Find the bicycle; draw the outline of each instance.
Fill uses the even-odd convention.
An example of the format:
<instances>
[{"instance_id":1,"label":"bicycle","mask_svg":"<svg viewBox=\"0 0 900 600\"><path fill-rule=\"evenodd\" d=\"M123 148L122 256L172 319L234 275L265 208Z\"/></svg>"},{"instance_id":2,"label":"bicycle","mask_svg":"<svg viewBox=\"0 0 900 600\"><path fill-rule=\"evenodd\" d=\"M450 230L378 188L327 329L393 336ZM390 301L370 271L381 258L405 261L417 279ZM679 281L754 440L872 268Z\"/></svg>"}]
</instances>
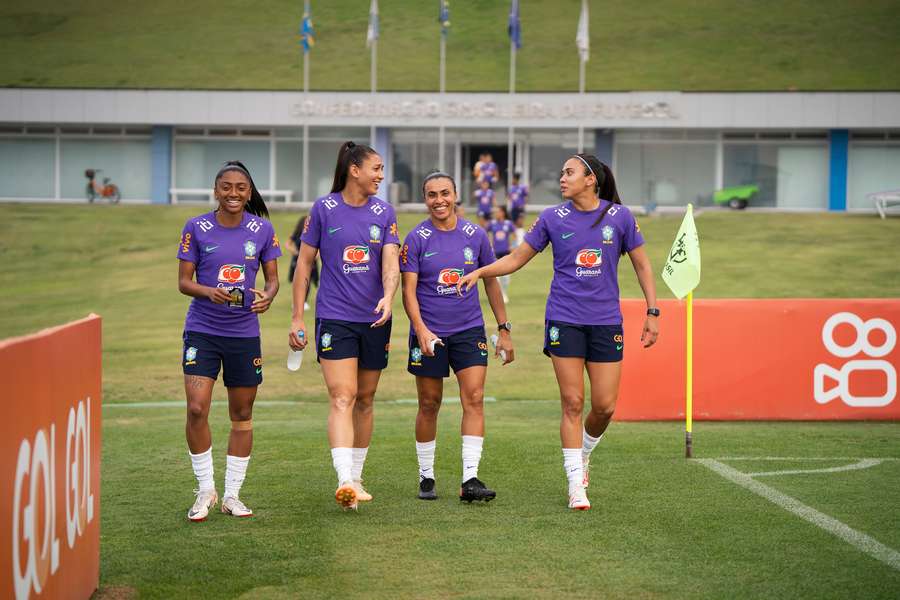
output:
<instances>
[{"instance_id":1,"label":"bicycle","mask_svg":"<svg viewBox=\"0 0 900 600\"><path fill-rule=\"evenodd\" d=\"M108 198L112 204L116 204L120 202L121 194L119 187L111 182L109 177L104 177L102 185L95 181L95 176L103 170L101 169L86 169L85 176L88 180L86 187L86 196L90 204L98 197L103 198Z\"/></svg>"}]
</instances>

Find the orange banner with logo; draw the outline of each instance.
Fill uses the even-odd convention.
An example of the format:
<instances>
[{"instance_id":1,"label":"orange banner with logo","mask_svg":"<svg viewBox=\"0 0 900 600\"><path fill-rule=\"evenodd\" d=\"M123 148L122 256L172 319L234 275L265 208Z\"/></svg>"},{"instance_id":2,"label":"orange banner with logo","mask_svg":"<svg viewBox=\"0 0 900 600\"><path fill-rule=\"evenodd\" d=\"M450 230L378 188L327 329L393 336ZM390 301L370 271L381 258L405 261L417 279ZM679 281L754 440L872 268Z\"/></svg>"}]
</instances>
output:
<instances>
[{"instance_id":1,"label":"orange banner with logo","mask_svg":"<svg viewBox=\"0 0 900 600\"><path fill-rule=\"evenodd\" d=\"M0 342L0 361L7 413L0 438L0 471L2 475L0 520L0 597L21 600L29 598L88 598L98 587L99 573L100 473L101 445L101 318L93 314L82 320L27 336Z\"/></svg>"},{"instance_id":2,"label":"orange banner with logo","mask_svg":"<svg viewBox=\"0 0 900 600\"><path fill-rule=\"evenodd\" d=\"M900 401L897 397L897 373L900 357L896 331L900 321L900 299L726 299L694 301L693 394L694 420L900 420ZM618 420L668 420L685 418L685 302L674 300L661 301L660 336L657 344L646 350L639 343L647 306L643 300L623 300L625 355L619 398L615 415Z\"/></svg>"}]
</instances>

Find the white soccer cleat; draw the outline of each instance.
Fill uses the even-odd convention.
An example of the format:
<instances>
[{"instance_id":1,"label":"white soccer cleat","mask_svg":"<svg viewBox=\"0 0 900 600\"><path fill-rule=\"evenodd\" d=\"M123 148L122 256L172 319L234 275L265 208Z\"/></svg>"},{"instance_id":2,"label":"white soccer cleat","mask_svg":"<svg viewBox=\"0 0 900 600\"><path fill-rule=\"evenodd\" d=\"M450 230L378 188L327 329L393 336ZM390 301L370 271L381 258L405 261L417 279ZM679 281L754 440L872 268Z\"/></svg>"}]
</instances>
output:
<instances>
[{"instance_id":1,"label":"white soccer cleat","mask_svg":"<svg viewBox=\"0 0 900 600\"><path fill-rule=\"evenodd\" d=\"M335 493L335 499L340 506L346 510L348 509L357 510L358 506L357 494L353 484L353 482L345 482L340 484Z\"/></svg>"},{"instance_id":2,"label":"white soccer cleat","mask_svg":"<svg viewBox=\"0 0 900 600\"><path fill-rule=\"evenodd\" d=\"M237 517L252 517L254 512L245 505L236 496L228 496L223 499L221 510L222 513L231 515Z\"/></svg>"},{"instance_id":3,"label":"white soccer cleat","mask_svg":"<svg viewBox=\"0 0 900 600\"><path fill-rule=\"evenodd\" d=\"M217 491L213 490L193 490L197 496L195 502L188 513L188 519L195 522L204 521L207 517L211 508L215 506L218 501Z\"/></svg>"},{"instance_id":4,"label":"white soccer cleat","mask_svg":"<svg viewBox=\"0 0 900 600\"><path fill-rule=\"evenodd\" d=\"M359 502L367 502L373 499L372 495L364 489L363 485L361 480L355 480L351 483L356 493L356 500Z\"/></svg>"},{"instance_id":5,"label":"white soccer cleat","mask_svg":"<svg viewBox=\"0 0 900 600\"><path fill-rule=\"evenodd\" d=\"M583 480L582 484L584 488L589 488L589 476L590 458L585 458L587 459L583 459Z\"/></svg>"},{"instance_id":6,"label":"white soccer cleat","mask_svg":"<svg viewBox=\"0 0 900 600\"><path fill-rule=\"evenodd\" d=\"M568 508L575 510L588 510L591 506L586 494L584 487L579 486L569 494L569 501Z\"/></svg>"}]
</instances>

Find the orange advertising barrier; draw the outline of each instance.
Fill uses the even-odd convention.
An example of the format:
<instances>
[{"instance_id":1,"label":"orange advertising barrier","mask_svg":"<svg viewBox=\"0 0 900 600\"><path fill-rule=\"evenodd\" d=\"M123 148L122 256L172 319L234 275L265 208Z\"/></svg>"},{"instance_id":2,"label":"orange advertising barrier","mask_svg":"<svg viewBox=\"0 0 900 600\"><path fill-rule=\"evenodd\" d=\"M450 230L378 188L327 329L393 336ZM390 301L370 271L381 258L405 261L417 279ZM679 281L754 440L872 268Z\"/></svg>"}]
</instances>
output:
<instances>
[{"instance_id":1,"label":"orange advertising barrier","mask_svg":"<svg viewBox=\"0 0 900 600\"><path fill-rule=\"evenodd\" d=\"M897 398L897 373L900 357L896 331L900 321L900 299L727 299L694 301L693 398L694 420L900 420L900 402ZM646 306L644 300L624 300L625 359L616 416L618 420L685 419L685 303L674 300L661 301L660 339L650 350L639 346Z\"/></svg>"},{"instance_id":2,"label":"orange advertising barrier","mask_svg":"<svg viewBox=\"0 0 900 600\"><path fill-rule=\"evenodd\" d=\"M101 424L101 318L92 315L82 320L27 336L0 342L0 361L7 413L0 438L0 469L2 476L0 515L0 597L21 600L29 598L88 598L99 585L99 560Z\"/></svg>"}]
</instances>

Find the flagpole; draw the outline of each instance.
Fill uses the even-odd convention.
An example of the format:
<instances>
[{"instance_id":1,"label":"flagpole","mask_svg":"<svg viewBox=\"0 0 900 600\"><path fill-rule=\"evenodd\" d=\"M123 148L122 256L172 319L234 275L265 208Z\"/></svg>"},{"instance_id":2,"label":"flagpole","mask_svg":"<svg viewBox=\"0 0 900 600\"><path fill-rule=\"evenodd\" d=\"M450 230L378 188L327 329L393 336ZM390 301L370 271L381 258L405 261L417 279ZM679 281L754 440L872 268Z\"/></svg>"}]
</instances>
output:
<instances>
[{"instance_id":1,"label":"flagpole","mask_svg":"<svg viewBox=\"0 0 900 600\"><path fill-rule=\"evenodd\" d=\"M371 41L371 71L370 75L371 87L371 92L374 96L376 92L377 86L377 72L376 68L377 60L377 44L378 42L377 37ZM372 123L370 130L370 147L375 147L376 143L376 126Z\"/></svg>"},{"instance_id":2,"label":"flagpole","mask_svg":"<svg viewBox=\"0 0 900 600\"><path fill-rule=\"evenodd\" d=\"M507 168L507 193L512 183L512 177L514 170L514 126L510 125L508 132L508 145ZM516 53L516 45L515 40L510 39L510 68L509 91L510 95L515 94Z\"/></svg>"},{"instance_id":3,"label":"flagpole","mask_svg":"<svg viewBox=\"0 0 900 600\"><path fill-rule=\"evenodd\" d=\"M580 57L579 94L583 97L585 90L585 60ZM579 118L578 135L578 153L584 153L584 129L582 121Z\"/></svg>"},{"instance_id":4,"label":"flagpole","mask_svg":"<svg viewBox=\"0 0 900 600\"><path fill-rule=\"evenodd\" d=\"M440 42L440 56L439 79L440 108L439 119L439 133L438 166L441 171L445 171L445 128L443 120L443 112L445 88L446 62L446 34L442 31Z\"/></svg>"},{"instance_id":5,"label":"flagpole","mask_svg":"<svg viewBox=\"0 0 900 600\"><path fill-rule=\"evenodd\" d=\"M686 405L685 458L693 458L692 439L692 357L692 323L693 319L692 312L692 302L693 296L692 291L687 294L686 311Z\"/></svg>"},{"instance_id":6,"label":"flagpole","mask_svg":"<svg viewBox=\"0 0 900 600\"><path fill-rule=\"evenodd\" d=\"M302 159L302 202L308 202L310 198L309 191L309 133L308 116L305 116L303 126ZM304 46L303 61L303 99L304 103L308 100L310 71L309 49ZM306 1L304 19L310 14L310 2Z\"/></svg>"}]
</instances>

